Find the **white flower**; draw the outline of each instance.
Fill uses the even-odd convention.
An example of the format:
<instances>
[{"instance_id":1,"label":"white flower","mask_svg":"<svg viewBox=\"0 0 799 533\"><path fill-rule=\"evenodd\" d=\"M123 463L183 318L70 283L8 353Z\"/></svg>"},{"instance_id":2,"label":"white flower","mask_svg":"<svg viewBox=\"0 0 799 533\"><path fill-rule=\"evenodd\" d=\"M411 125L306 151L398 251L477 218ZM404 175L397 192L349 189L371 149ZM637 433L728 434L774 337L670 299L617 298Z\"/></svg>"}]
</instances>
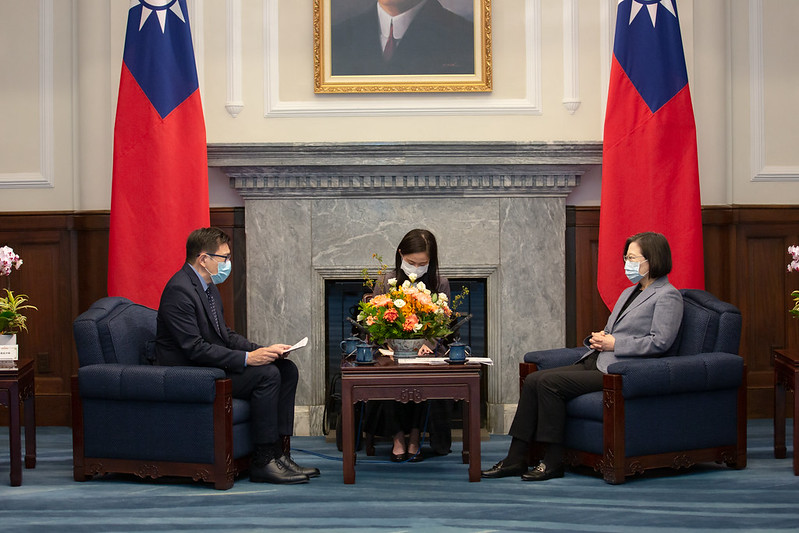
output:
<instances>
[{"instance_id":1,"label":"white flower","mask_svg":"<svg viewBox=\"0 0 799 533\"><path fill-rule=\"evenodd\" d=\"M423 292L427 289L426 288L425 283L420 281L417 285L416 285L419 290Z\"/></svg>"},{"instance_id":2,"label":"white flower","mask_svg":"<svg viewBox=\"0 0 799 533\"><path fill-rule=\"evenodd\" d=\"M438 293L438 302L447 303L448 301L448 299L446 294L442 292L443 293Z\"/></svg>"},{"instance_id":3,"label":"white flower","mask_svg":"<svg viewBox=\"0 0 799 533\"><path fill-rule=\"evenodd\" d=\"M399 309L405 306L406 304L407 303L403 300L401 299L397 299L393 301L395 307Z\"/></svg>"},{"instance_id":4,"label":"white flower","mask_svg":"<svg viewBox=\"0 0 799 533\"><path fill-rule=\"evenodd\" d=\"M365 317L366 316L362 313L359 313L356 320L359 322L363 321Z\"/></svg>"},{"instance_id":5,"label":"white flower","mask_svg":"<svg viewBox=\"0 0 799 533\"><path fill-rule=\"evenodd\" d=\"M388 281L389 286L394 287L395 287L397 283L397 279L395 278L389 278Z\"/></svg>"},{"instance_id":6,"label":"white flower","mask_svg":"<svg viewBox=\"0 0 799 533\"><path fill-rule=\"evenodd\" d=\"M402 284L402 288L408 289L411 285L411 282L407 280Z\"/></svg>"},{"instance_id":7,"label":"white flower","mask_svg":"<svg viewBox=\"0 0 799 533\"><path fill-rule=\"evenodd\" d=\"M412 273L408 275L408 277L411 283L415 282L415 281L417 277L418 276L414 273Z\"/></svg>"},{"instance_id":8,"label":"white flower","mask_svg":"<svg viewBox=\"0 0 799 533\"><path fill-rule=\"evenodd\" d=\"M419 331L423 328L423 324L422 323L418 323L413 326L414 333Z\"/></svg>"}]
</instances>

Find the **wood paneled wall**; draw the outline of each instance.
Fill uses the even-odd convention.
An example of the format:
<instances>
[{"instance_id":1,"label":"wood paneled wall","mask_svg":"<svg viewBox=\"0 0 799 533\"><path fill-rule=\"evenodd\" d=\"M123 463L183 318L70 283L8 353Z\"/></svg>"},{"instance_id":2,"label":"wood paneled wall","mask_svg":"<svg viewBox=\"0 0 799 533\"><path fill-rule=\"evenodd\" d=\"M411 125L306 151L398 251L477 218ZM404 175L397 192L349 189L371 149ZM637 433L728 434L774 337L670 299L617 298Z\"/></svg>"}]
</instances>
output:
<instances>
[{"instance_id":1,"label":"wood paneled wall","mask_svg":"<svg viewBox=\"0 0 799 533\"><path fill-rule=\"evenodd\" d=\"M78 369L71 327L74 318L106 293L109 217L107 212L85 213L0 213L0 245L10 245L23 259L25 264L8 279L12 290L27 294L39 310L29 315L29 332L19 336L21 355L36 361L37 424L42 425L70 425L69 378ZM799 206L732 206L703 208L706 288L722 299L738 306L743 313L743 332L740 352L749 367L749 417L772 417L773 368L770 351L775 348L799 348L799 321L792 319L787 311L791 306L790 292L799 288L799 274L787 272L787 246L799 243ZM604 324L609 314L596 289L599 208L568 207L567 213L566 251L567 267L566 345L577 346L585 334ZM226 319L238 331L246 335L246 249L243 208L212 209L210 223L227 231L233 239L234 268L231 281L221 286ZM0 422L7 423L7 412L1 410Z\"/></svg>"},{"instance_id":2,"label":"wood paneled wall","mask_svg":"<svg viewBox=\"0 0 799 533\"><path fill-rule=\"evenodd\" d=\"M7 281L14 292L27 294L38 310L28 314L28 332L18 336L21 357L35 359L36 425L70 425L70 378L78 368L72 333L72 321L98 299L107 295L107 276L109 212L71 213L19 213L0 213L0 246L9 245L23 259L24 265L8 278L0 278L2 289ZM230 281L220 286L226 319L237 330L246 334L246 299L244 217L242 208L211 209L211 224L224 229L233 239L234 266ZM7 410L0 410L0 423L7 424Z\"/></svg>"},{"instance_id":3,"label":"wood paneled wall","mask_svg":"<svg viewBox=\"0 0 799 533\"><path fill-rule=\"evenodd\" d=\"M787 272L786 265L790 262L787 247L799 243L799 206L735 206L703 208L703 228L706 289L721 299L736 305L742 311L743 325L740 352L748 365L749 416L754 418L773 417L773 373L772 350L776 348L799 348L799 321L791 318L787 310L792 307L790 292L799 289L799 274ZM567 326L574 325L568 328L567 345L577 346L586 334L604 325L609 314L600 297L596 285L599 208L571 208L567 209L567 264L573 265L573 270L567 271Z\"/></svg>"}]
</instances>

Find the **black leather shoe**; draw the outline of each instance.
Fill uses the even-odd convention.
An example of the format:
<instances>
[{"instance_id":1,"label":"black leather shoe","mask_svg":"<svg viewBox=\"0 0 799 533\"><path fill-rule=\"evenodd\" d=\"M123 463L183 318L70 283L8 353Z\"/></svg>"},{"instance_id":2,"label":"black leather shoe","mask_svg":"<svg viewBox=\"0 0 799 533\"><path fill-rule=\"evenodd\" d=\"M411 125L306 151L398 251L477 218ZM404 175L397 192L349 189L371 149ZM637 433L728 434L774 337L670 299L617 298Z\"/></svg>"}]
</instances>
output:
<instances>
[{"instance_id":1,"label":"black leather shoe","mask_svg":"<svg viewBox=\"0 0 799 533\"><path fill-rule=\"evenodd\" d=\"M542 462L535 467L521 476L522 481L543 481L555 478L562 478L564 475L564 469L563 465L550 469Z\"/></svg>"},{"instance_id":2,"label":"black leather shoe","mask_svg":"<svg viewBox=\"0 0 799 533\"><path fill-rule=\"evenodd\" d=\"M421 450L420 449L417 453L413 454L409 453L407 454L409 458L409 462L415 463L422 462L424 458L423 457Z\"/></svg>"},{"instance_id":3,"label":"black leather shoe","mask_svg":"<svg viewBox=\"0 0 799 533\"><path fill-rule=\"evenodd\" d=\"M284 455L277 460L282 462L287 469L296 473L303 474L311 478L319 477L320 473L319 469L314 467L303 467L295 462L290 455Z\"/></svg>"},{"instance_id":4,"label":"black leather shoe","mask_svg":"<svg viewBox=\"0 0 799 533\"><path fill-rule=\"evenodd\" d=\"M401 462L405 461L407 457L407 453L398 454L394 454L393 452L390 454L390 458L391 462Z\"/></svg>"},{"instance_id":5,"label":"black leather shoe","mask_svg":"<svg viewBox=\"0 0 799 533\"><path fill-rule=\"evenodd\" d=\"M265 482L277 484L295 484L306 483L310 480L307 475L292 471L280 460L272 459L265 463L258 465L252 464L250 468L250 482Z\"/></svg>"},{"instance_id":6,"label":"black leather shoe","mask_svg":"<svg viewBox=\"0 0 799 533\"><path fill-rule=\"evenodd\" d=\"M508 465L504 464L504 461L500 461L490 469L481 472L481 477L486 478L501 478L505 477L518 476L525 473L527 470L527 466L522 463Z\"/></svg>"}]
</instances>

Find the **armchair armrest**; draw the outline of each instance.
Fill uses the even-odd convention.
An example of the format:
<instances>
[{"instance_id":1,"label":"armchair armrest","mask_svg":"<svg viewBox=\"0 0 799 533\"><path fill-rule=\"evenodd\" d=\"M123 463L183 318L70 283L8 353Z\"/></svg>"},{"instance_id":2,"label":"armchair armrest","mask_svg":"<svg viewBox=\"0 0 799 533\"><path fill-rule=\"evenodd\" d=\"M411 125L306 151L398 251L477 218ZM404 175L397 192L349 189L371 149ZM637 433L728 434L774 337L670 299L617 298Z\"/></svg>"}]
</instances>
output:
<instances>
[{"instance_id":1,"label":"armchair armrest","mask_svg":"<svg viewBox=\"0 0 799 533\"><path fill-rule=\"evenodd\" d=\"M216 393L216 380L225 378L225 372L219 368L197 367L104 364L97 364L81 367L78 371L79 392L82 398L135 401L174 402L213 403Z\"/></svg>"},{"instance_id":2,"label":"armchair armrest","mask_svg":"<svg viewBox=\"0 0 799 533\"><path fill-rule=\"evenodd\" d=\"M578 361L589 349L581 346L577 348L562 348L536 351L525 353L524 360L525 363L534 363L540 369L546 369L570 365Z\"/></svg>"},{"instance_id":3,"label":"armchair armrest","mask_svg":"<svg viewBox=\"0 0 799 533\"><path fill-rule=\"evenodd\" d=\"M623 394L626 399L640 397L737 388L742 383L744 362L740 356L734 354L719 352L691 355L672 356L656 358L631 358L611 364L608 369L609 374L623 375Z\"/></svg>"}]
</instances>

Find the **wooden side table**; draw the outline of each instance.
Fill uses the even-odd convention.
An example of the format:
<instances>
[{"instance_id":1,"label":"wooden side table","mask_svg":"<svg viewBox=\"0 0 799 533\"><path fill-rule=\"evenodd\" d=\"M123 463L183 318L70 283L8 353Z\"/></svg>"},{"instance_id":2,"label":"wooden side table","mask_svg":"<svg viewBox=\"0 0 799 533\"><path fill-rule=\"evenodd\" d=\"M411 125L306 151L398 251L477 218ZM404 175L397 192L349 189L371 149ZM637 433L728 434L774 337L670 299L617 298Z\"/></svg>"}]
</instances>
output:
<instances>
[{"instance_id":1,"label":"wooden side table","mask_svg":"<svg viewBox=\"0 0 799 533\"><path fill-rule=\"evenodd\" d=\"M482 365L477 363L454 365L399 364L385 356L376 356L374 366L359 366L346 360L342 361L342 431L343 479L345 484L355 484L355 465L356 459L354 437L355 424L354 417L354 404L361 401L374 400L392 400L406 403L437 399L463 400L464 422L462 462L469 465L468 472L470 482L479 482L481 478L480 421L480 378Z\"/></svg>"},{"instance_id":2,"label":"wooden side table","mask_svg":"<svg viewBox=\"0 0 799 533\"><path fill-rule=\"evenodd\" d=\"M786 433L785 429L786 409L785 401L786 391L790 390L794 391L793 421L793 474L799 476L799 450L797 446L799 442L799 350L774 350L774 454L776 458L786 458Z\"/></svg>"},{"instance_id":3,"label":"wooden side table","mask_svg":"<svg viewBox=\"0 0 799 533\"><path fill-rule=\"evenodd\" d=\"M20 486L22 482L22 470L20 420L20 406L24 403L25 419L25 468L34 468L36 463L34 373L33 360L22 360L14 361L0 361L0 403L9 408L10 476L10 486Z\"/></svg>"}]
</instances>

